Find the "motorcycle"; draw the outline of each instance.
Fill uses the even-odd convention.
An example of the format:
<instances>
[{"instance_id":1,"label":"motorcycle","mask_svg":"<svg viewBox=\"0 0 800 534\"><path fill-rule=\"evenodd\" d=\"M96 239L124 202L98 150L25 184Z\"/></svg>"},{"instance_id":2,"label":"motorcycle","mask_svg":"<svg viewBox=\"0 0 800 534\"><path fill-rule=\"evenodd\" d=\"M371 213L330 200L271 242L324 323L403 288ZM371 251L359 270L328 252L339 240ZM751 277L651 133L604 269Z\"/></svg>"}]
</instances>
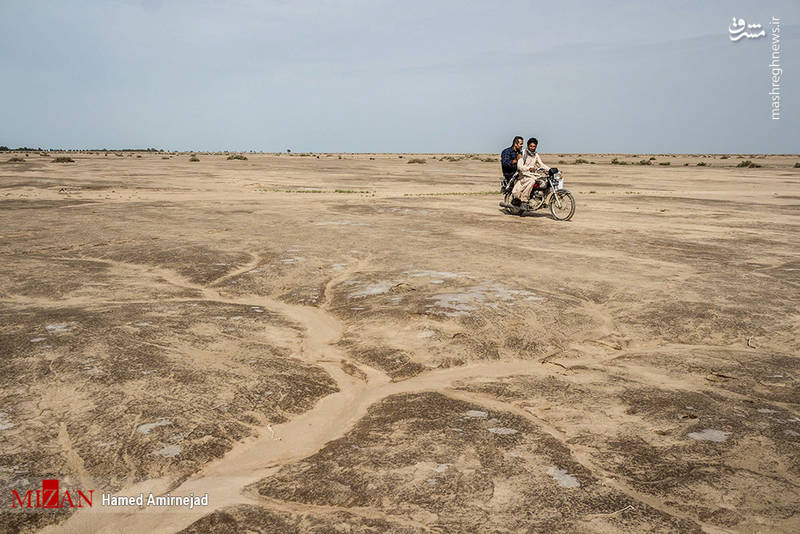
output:
<instances>
[{"instance_id":1,"label":"motorcycle","mask_svg":"<svg viewBox=\"0 0 800 534\"><path fill-rule=\"evenodd\" d=\"M554 219L561 221L569 221L575 213L575 201L573 195L563 187L562 173L557 169L553 168L548 171L543 188L534 186L529 202L523 202L513 199L512 191L518 179L518 174L514 174L510 179L504 180L501 186L501 191L504 195L504 201L499 204L504 209L506 213L523 216L544 207L548 207Z\"/></svg>"}]
</instances>

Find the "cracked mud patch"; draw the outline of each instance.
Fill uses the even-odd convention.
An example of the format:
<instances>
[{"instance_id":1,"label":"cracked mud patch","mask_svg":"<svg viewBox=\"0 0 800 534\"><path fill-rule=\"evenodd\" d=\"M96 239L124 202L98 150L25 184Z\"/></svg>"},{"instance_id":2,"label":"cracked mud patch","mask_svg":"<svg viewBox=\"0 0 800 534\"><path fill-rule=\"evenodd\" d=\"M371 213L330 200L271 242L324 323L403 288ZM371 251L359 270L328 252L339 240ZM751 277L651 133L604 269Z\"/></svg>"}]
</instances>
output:
<instances>
[{"instance_id":1,"label":"cracked mud patch","mask_svg":"<svg viewBox=\"0 0 800 534\"><path fill-rule=\"evenodd\" d=\"M409 268L402 271L357 273L331 290L329 309L348 325L340 344L355 359L382 369L395 379L402 379L431 369L459 366L471 361L509 358L533 359L561 346L559 331L593 324L596 320L560 296L529 288L515 288L505 283L472 275L467 272Z\"/></svg>"},{"instance_id":2,"label":"cracked mud patch","mask_svg":"<svg viewBox=\"0 0 800 534\"><path fill-rule=\"evenodd\" d=\"M266 498L323 507L375 510L389 517L417 517L425 528L462 532L502 530L523 531L568 531L583 530L597 519L596 514L613 512L632 504L636 510L614 522L618 528L697 530L698 526L647 507L606 486L584 467L575 461L566 447L525 418L506 412L482 409L480 405L453 399L437 393L423 393L390 397L371 407L368 414L344 437L329 443L319 452L299 462L288 465L253 486L253 491Z\"/></svg>"},{"instance_id":3,"label":"cracked mud patch","mask_svg":"<svg viewBox=\"0 0 800 534\"><path fill-rule=\"evenodd\" d=\"M706 302L676 301L650 304L638 309L634 314L622 313L620 318L633 326L640 326L645 329L650 337L688 344L726 344L738 339L745 339L749 336L763 336L768 331L761 325L771 322L767 313L759 313L746 303L727 305L720 305Z\"/></svg>"},{"instance_id":4,"label":"cracked mud patch","mask_svg":"<svg viewBox=\"0 0 800 534\"><path fill-rule=\"evenodd\" d=\"M580 370L571 375L541 379L518 377L502 381L473 380L460 384L459 388L512 402L552 427L568 443L587 451L601 473L618 478L630 486L706 523L747 530L758 524L796 521L798 510L793 505L799 498L800 458L800 420L791 411L772 404L728 397L725 391L710 387L705 391L659 388L620 378L610 380L589 370ZM591 421L583 416L592 413Z\"/></svg>"},{"instance_id":5,"label":"cracked mud patch","mask_svg":"<svg viewBox=\"0 0 800 534\"><path fill-rule=\"evenodd\" d=\"M414 376L426 370L426 366L418 362L412 361L408 353L401 350L385 347L371 347L361 348L356 345L345 340L338 344L346 349L351 356L361 362L380 369L387 373L394 380L400 380Z\"/></svg>"},{"instance_id":6,"label":"cracked mud patch","mask_svg":"<svg viewBox=\"0 0 800 534\"><path fill-rule=\"evenodd\" d=\"M303 512L293 513L279 512L252 505L240 505L215 512L199 520L180 532L180 534L229 534L243 532L294 534L308 533L319 534L341 533L354 534L375 534L383 532L389 532L401 534L414 534L427 531L423 529L407 526L389 520L362 517L345 511L325 511L318 515Z\"/></svg>"},{"instance_id":7,"label":"cracked mud patch","mask_svg":"<svg viewBox=\"0 0 800 534\"><path fill-rule=\"evenodd\" d=\"M512 287L495 280L479 278L468 273L419 269L410 269L399 272L359 273L336 288L331 308L338 314L347 318L375 314L393 317L406 317L410 315L425 315L435 318L459 318L479 315L487 310L501 310L522 305L528 307L546 301L547 297L533 289Z\"/></svg>"},{"instance_id":8,"label":"cracked mud patch","mask_svg":"<svg viewBox=\"0 0 800 534\"><path fill-rule=\"evenodd\" d=\"M41 251L37 254L17 255L7 256L0 268L0 277L6 281L0 291L0 295L21 302L51 303L56 304L62 299L92 299L100 290L108 298L123 300L160 299L169 298L195 298L199 296L199 292L191 288L163 285L153 287L148 279L133 269L117 268L109 263L99 259L71 257L54 257L46 255L46 251Z\"/></svg>"},{"instance_id":9,"label":"cracked mud patch","mask_svg":"<svg viewBox=\"0 0 800 534\"><path fill-rule=\"evenodd\" d=\"M346 264L333 264L325 258L320 258L317 251L304 247L289 247L282 250L261 251L259 255L260 261L251 268L224 281L219 286L232 295L268 295L289 303L310 306L320 306L324 293L324 289L327 278L335 272L344 268ZM301 279L303 283L297 284Z\"/></svg>"},{"instance_id":10,"label":"cracked mud patch","mask_svg":"<svg viewBox=\"0 0 800 534\"><path fill-rule=\"evenodd\" d=\"M250 256L242 253L217 250L206 245L188 245L160 242L146 244L128 244L121 246L111 244L95 246L86 253L98 258L143 265L149 265L168 268L173 268L184 277L193 283L204 284L212 282L238 267L252 260Z\"/></svg>"},{"instance_id":11,"label":"cracked mud patch","mask_svg":"<svg viewBox=\"0 0 800 534\"><path fill-rule=\"evenodd\" d=\"M610 364L623 368L627 366L638 366L655 368L676 375L693 376L715 387L769 402L783 402L797 404L800 397L800 360L793 356L771 353L767 351L741 350L729 350L721 351L710 348L700 351L692 351L691 358L677 357L673 354L656 351L644 353L631 353L614 359Z\"/></svg>"}]
</instances>

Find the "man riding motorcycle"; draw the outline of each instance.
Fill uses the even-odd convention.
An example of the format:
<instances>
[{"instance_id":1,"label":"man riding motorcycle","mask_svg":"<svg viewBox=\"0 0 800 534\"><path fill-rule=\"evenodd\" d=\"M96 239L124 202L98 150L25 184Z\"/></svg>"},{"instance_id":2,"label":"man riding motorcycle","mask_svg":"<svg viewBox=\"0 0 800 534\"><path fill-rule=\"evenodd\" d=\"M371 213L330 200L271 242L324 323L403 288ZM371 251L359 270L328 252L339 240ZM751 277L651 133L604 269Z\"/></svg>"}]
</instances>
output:
<instances>
[{"instance_id":1,"label":"man riding motorcycle","mask_svg":"<svg viewBox=\"0 0 800 534\"><path fill-rule=\"evenodd\" d=\"M515 184L512 193L513 198L512 203L516 205L528 201L534 188L543 188L546 184L545 176L550 171L550 167L543 164L539 155L536 151L539 141L535 138L530 138L524 151L521 158L517 161L517 169L519 173L519 178Z\"/></svg>"}]
</instances>

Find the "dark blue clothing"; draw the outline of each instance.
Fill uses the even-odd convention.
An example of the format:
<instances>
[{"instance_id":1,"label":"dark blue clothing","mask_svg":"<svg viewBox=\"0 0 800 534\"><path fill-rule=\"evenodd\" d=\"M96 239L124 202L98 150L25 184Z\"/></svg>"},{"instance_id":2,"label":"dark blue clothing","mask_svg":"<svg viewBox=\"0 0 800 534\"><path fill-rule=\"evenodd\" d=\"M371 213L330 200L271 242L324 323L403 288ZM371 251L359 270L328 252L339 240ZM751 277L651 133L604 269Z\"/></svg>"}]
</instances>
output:
<instances>
[{"instance_id":1,"label":"dark blue clothing","mask_svg":"<svg viewBox=\"0 0 800 534\"><path fill-rule=\"evenodd\" d=\"M508 147L502 151L501 156L501 165L503 176L506 178L510 178L517 170L516 163L513 163L513 158L519 153L514 150L513 147Z\"/></svg>"}]
</instances>

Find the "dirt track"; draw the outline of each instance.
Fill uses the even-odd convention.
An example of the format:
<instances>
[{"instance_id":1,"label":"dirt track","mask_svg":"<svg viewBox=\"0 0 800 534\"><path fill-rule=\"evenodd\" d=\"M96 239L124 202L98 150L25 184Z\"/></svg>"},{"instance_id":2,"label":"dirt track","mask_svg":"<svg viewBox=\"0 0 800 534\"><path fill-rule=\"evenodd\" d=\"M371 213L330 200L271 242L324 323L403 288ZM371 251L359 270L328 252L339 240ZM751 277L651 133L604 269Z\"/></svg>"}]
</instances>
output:
<instances>
[{"instance_id":1,"label":"dirt track","mask_svg":"<svg viewBox=\"0 0 800 534\"><path fill-rule=\"evenodd\" d=\"M209 494L210 507L125 509L96 506L72 514L2 509L0 521L9 531L204 532L279 532L797 531L800 527L800 363L798 359L798 246L800 156L753 158L763 168L738 168L739 157L657 156L652 165L610 165L613 156L582 155L593 164L560 164L577 156L543 155L544 162L560 167L578 203L574 220L561 224L542 212L521 219L498 209L497 164L469 159L408 164L409 155L249 155L249 161L228 161L221 155L129 156L77 154L75 164L55 164L33 153L24 164L0 163L0 345L2 376L0 479L2 492L39 487L41 478L58 477L64 485L111 493ZM633 163L644 156L615 156Z\"/></svg>"}]
</instances>

